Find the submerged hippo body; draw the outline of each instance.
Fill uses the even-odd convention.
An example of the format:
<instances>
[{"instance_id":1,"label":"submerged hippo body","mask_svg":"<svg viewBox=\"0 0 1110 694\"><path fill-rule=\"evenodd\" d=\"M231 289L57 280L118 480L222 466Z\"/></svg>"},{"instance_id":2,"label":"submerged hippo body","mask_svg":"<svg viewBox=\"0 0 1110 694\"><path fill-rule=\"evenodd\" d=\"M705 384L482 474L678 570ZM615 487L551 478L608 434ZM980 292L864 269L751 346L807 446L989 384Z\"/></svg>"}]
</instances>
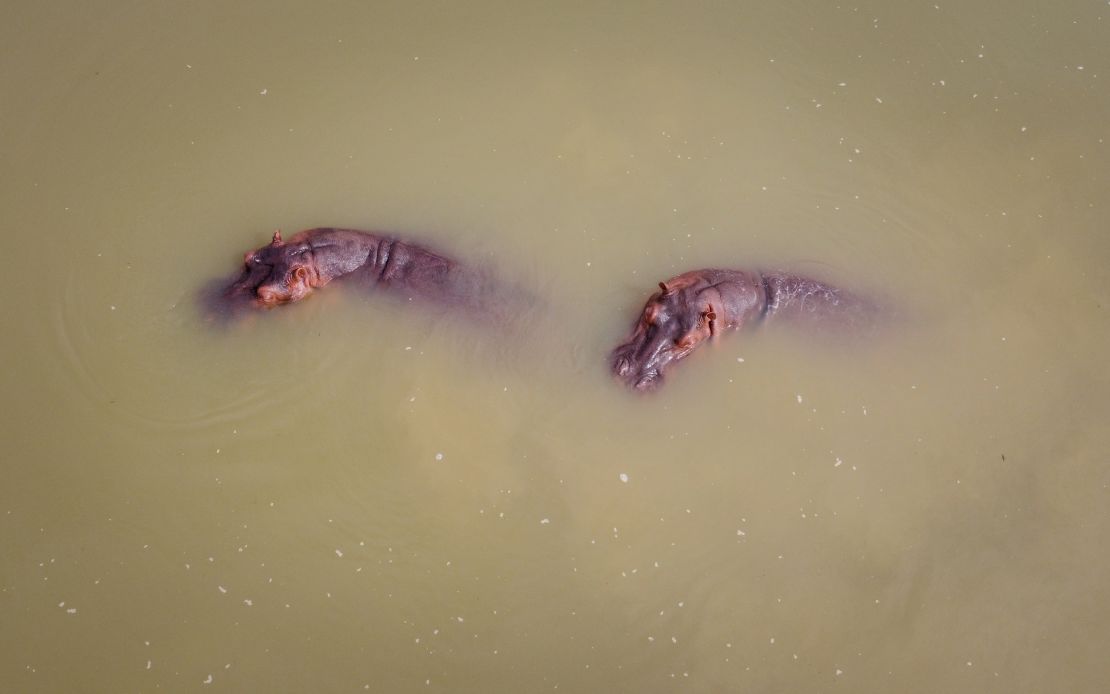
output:
<instances>
[{"instance_id":1,"label":"submerged hippo body","mask_svg":"<svg viewBox=\"0 0 1110 694\"><path fill-rule=\"evenodd\" d=\"M660 290L651 295L633 328L631 336L610 354L613 373L636 390L650 390L661 385L664 373L672 364L686 357L699 346L723 333L759 323L773 316L788 317L850 329L861 327L870 322L873 310L870 304L837 288L812 279L777 272L767 273L719 269L703 269L685 273L659 284Z\"/></svg>"},{"instance_id":2,"label":"submerged hippo body","mask_svg":"<svg viewBox=\"0 0 1110 694\"><path fill-rule=\"evenodd\" d=\"M222 292L220 299L225 308L233 310L250 307L268 308L300 300L339 277L365 286L386 290L405 298L419 298L440 303L476 305L481 299L483 288L477 274L462 267L453 260L415 244L386 236L348 229L316 228L300 232L286 240L276 231L270 244L245 254L243 271L239 278Z\"/></svg>"}]
</instances>

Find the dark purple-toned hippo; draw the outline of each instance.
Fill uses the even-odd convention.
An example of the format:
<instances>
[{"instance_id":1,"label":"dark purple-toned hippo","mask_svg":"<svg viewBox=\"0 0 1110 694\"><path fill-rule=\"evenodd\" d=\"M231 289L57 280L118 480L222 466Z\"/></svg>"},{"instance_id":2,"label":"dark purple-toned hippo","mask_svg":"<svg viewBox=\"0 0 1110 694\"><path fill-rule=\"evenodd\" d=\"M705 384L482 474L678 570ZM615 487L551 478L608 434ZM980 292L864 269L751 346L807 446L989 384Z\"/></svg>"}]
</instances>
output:
<instances>
[{"instance_id":1,"label":"dark purple-toned hippo","mask_svg":"<svg viewBox=\"0 0 1110 694\"><path fill-rule=\"evenodd\" d=\"M759 323L773 316L788 316L850 330L863 327L871 322L875 311L872 304L837 288L812 279L781 273L765 273L720 269L703 269L688 272L658 284L660 290L651 295L633 328L631 336L611 353L611 365L614 374L632 388L643 391L658 387L670 366L686 357L700 346L724 333Z\"/></svg>"},{"instance_id":2,"label":"dark purple-toned hippo","mask_svg":"<svg viewBox=\"0 0 1110 694\"><path fill-rule=\"evenodd\" d=\"M226 316L250 308L268 308L298 301L337 279L392 293L404 299L424 299L434 303L477 309L492 309L491 295L497 287L483 275L427 248L388 236L348 229L330 228L314 228L296 234L284 241L279 231L274 233L271 243L245 254L243 271L238 279L209 299L212 308Z\"/></svg>"}]
</instances>

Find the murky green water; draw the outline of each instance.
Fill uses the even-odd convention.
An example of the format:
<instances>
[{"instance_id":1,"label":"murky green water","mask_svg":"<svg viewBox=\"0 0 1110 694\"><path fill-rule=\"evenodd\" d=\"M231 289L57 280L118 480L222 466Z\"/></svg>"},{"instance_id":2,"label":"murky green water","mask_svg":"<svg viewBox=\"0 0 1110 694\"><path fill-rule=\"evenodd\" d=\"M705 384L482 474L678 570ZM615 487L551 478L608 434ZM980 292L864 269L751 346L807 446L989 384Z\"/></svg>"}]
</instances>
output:
<instances>
[{"instance_id":1,"label":"murky green water","mask_svg":"<svg viewBox=\"0 0 1110 694\"><path fill-rule=\"evenodd\" d=\"M746 692L1103 692L1110 636L1108 300L1110 5L1093 2L988 4L354 3L51 4L8 8L0 33L0 199L7 245L0 504L0 677L5 691ZM492 335L459 317L336 290L222 331L203 322L194 297L205 282L234 274L242 254L273 233L323 225L389 230L493 269L539 298L514 332ZM778 267L820 276L898 306L902 318L877 341L848 347L782 329L731 337L687 361L656 397L636 398L609 379L604 360L656 282L690 268Z\"/></svg>"}]
</instances>

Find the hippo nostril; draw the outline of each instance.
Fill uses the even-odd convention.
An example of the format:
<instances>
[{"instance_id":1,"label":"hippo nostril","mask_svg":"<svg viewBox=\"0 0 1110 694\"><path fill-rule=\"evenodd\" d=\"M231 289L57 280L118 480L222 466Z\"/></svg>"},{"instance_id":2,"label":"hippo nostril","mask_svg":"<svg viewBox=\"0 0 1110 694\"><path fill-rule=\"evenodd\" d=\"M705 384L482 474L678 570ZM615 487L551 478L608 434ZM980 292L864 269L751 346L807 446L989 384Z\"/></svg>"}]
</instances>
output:
<instances>
[{"instance_id":1,"label":"hippo nostril","mask_svg":"<svg viewBox=\"0 0 1110 694\"><path fill-rule=\"evenodd\" d=\"M617 360L616 365L616 371L617 375L622 377L627 375L631 369L628 359L622 357Z\"/></svg>"}]
</instances>

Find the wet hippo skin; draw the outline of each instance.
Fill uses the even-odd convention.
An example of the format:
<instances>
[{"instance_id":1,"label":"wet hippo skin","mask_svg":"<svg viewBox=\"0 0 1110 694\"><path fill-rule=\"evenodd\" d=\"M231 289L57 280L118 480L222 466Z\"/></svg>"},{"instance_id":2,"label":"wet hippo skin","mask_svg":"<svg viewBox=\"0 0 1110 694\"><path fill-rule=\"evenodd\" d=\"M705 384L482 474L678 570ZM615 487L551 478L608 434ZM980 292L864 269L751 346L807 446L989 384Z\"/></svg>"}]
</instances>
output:
<instances>
[{"instance_id":1,"label":"wet hippo skin","mask_svg":"<svg viewBox=\"0 0 1110 694\"><path fill-rule=\"evenodd\" d=\"M269 308L302 300L315 291L340 278L363 287L389 292L405 299L425 299L433 303L455 305L479 309L487 304L492 284L480 275L445 256L416 244L385 235L348 229L330 228L315 228L300 232L285 240L280 232L275 232L269 244L245 254L243 269L238 279L218 292L211 304L225 317L251 308Z\"/></svg>"},{"instance_id":2,"label":"wet hippo skin","mask_svg":"<svg viewBox=\"0 0 1110 694\"><path fill-rule=\"evenodd\" d=\"M685 273L659 284L659 290L650 296L626 341L613 350L610 357L613 374L629 386L642 392L661 386L665 372L700 346L724 333L760 323L773 317L787 317L849 330L871 323L874 310L870 303L835 287L808 278L777 272L765 273L723 269L702 269Z\"/></svg>"}]
</instances>

